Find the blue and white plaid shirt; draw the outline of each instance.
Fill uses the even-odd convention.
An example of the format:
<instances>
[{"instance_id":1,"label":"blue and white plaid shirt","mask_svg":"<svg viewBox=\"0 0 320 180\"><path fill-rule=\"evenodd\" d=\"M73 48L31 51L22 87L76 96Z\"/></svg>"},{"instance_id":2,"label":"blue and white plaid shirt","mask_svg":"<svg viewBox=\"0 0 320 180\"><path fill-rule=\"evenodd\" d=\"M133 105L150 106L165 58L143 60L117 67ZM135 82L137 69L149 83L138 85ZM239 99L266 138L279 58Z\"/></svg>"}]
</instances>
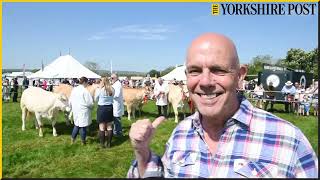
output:
<instances>
[{"instance_id":1,"label":"blue and white plaid shirt","mask_svg":"<svg viewBox=\"0 0 320 180\"><path fill-rule=\"evenodd\" d=\"M219 141L218 150L214 156L210 152L208 146L204 140L204 136L203 129L200 123L200 114L197 112L179 123L179 124L174 130L166 145L166 150L162 158L153 153L143 177L174 177L197 178L219 177L223 178L254 177L258 178L265 177L287 177L285 178L297 177L301 178L305 177L318 178L318 159L310 144L302 132L296 127L290 123L277 117L270 113L253 107L248 100L242 97L239 110L226 122L224 131ZM134 161L128 172L127 177L132 178L136 178L140 177L137 169L137 162Z\"/></svg>"}]
</instances>

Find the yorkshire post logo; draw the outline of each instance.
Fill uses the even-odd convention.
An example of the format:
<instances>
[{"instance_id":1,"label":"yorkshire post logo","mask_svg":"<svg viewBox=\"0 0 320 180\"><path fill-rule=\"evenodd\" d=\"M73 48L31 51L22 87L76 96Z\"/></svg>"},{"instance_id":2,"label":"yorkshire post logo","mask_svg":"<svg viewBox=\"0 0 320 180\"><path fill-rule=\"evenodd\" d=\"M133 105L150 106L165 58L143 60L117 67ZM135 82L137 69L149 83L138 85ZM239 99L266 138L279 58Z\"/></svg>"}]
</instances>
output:
<instances>
[{"instance_id":1,"label":"yorkshire post logo","mask_svg":"<svg viewBox=\"0 0 320 180\"><path fill-rule=\"evenodd\" d=\"M212 15L216 16L220 14L219 11L219 4L212 4Z\"/></svg>"},{"instance_id":2,"label":"yorkshire post logo","mask_svg":"<svg viewBox=\"0 0 320 180\"><path fill-rule=\"evenodd\" d=\"M211 13L213 16L224 15L222 16L228 15L226 16L234 15L238 16L247 15L294 15L298 16L315 15L319 12L317 12L318 6L317 8L318 3L221 3L217 4L212 4L211 9ZM220 15L220 11L221 9L221 13Z\"/></svg>"}]
</instances>

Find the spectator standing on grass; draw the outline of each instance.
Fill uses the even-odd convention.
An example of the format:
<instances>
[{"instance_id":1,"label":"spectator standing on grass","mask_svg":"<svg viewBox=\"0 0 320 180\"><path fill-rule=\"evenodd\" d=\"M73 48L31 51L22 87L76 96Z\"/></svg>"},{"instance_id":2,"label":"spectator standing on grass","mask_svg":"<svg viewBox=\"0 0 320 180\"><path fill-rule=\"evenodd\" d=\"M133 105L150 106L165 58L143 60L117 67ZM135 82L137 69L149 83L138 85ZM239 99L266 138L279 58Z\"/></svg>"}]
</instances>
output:
<instances>
[{"instance_id":1,"label":"spectator standing on grass","mask_svg":"<svg viewBox=\"0 0 320 180\"><path fill-rule=\"evenodd\" d=\"M266 89L265 96L266 94L266 100L264 108L264 110L268 111L267 110L269 102L270 104L270 112L273 112L273 107L275 99L275 88L273 87L273 83L271 82L269 82L269 84Z\"/></svg>"},{"instance_id":2,"label":"spectator standing on grass","mask_svg":"<svg viewBox=\"0 0 320 180\"><path fill-rule=\"evenodd\" d=\"M86 143L86 134L87 128L92 122L91 115L91 111L93 108L93 101L92 97L90 93L86 88L88 85L88 80L86 77L82 77L81 76L80 81L78 86L73 88L69 99L69 104L71 107L73 115L74 122L74 126L71 137L72 143L73 144L74 143L79 132L80 130L81 141L84 146Z\"/></svg>"},{"instance_id":3,"label":"spectator standing on grass","mask_svg":"<svg viewBox=\"0 0 320 180\"><path fill-rule=\"evenodd\" d=\"M300 94L302 89L299 83L300 82L295 82L296 94L295 92L293 105L294 111L294 113L297 113L299 109Z\"/></svg>"},{"instance_id":4,"label":"spectator standing on grass","mask_svg":"<svg viewBox=\"0 0 320 180\"><path fill-rule=\"evenodd\" d=\"M206 33L195 39L187 51L186 66L187 85L190 96L197 108L196 113L186 118L177 125L167 143L162 159L150 150L149 145L157 127L165 118L160 116L151 123L148 119L139 120L132 124L129 135L136 158L126 175L130 178L149 177L188 178L238 178L242 177L253 178L281 177L292 178L318 178L318 159L308 140L300 130L292 124L268 112L256 108L243 96L238 95L237 90L247 71L245 67L240 65L235 45L230 39L222 35L213 33Z\"/></svg>"},{"instance_id":5,"label":"spectator standing on grass","mask_svg":"<svg viewBox=\"0 0 320 180\"><path fill-rule=\"evenodd\" d=\"M318 116L319 107L318 106L319 101L318 100L318 96L319 98L318 93L318 81L315 81L314 84L312 92L312 106L314 110L314 115L317 116Z\"/></svg>"},{"instance_id":6,"label":"spectator standing on grass","mask_svg":"<svg viewBox=\"0 0 320 180\"><path fill-rule=\"evenodd\" d=\"M13 82L13 92L12 90L13 94L13 99L12 97L13 101L14 102L19 102L17 101L18 95L19 85L16 77L15 79L14 77Z\"/></svg>"},{"instance_id":7,"label":"spectator standing on grass","mask_svg":"<svg viewBox=\"0 0 320 180\"><path fill-rule=\"evenodd\" d=\"M263 100L264 89L262 83L261 84L256 86L254 90L254 94L256 99L256 107L260 108L261 110L263 107L263 103L262 98Z\"/></svg>"},{"instance_id":8,"label":"spectator standing on grass","mask_svg":"<svg viewBox=\"0 0 320 180\"><path fill-rule=\"evenodd\" d=\"M305 98L304 109L306 115L309 116L310 109L312 101L314 87L313 87L311 83L310 87L306 88L305 93L304 100Z\"/></svg>"},{"instance_id":9,"label":"spectator standing on grass","mask_svg":"<svg viewBox=\"0 0 320 180\"><path fill-rule=\"evenodd\" d=\"M292 103L294 100L294 96L296 92L296 88L294 87L292 82L291 81L287 81L283 87L281 91L281 92L284 96L285 102L284 101L285 105L285 112L290 113L288 112L293 112L293 108Z\"/></svg>"},{"instance_id":10,"label":"spectator standing on grass","mask_svg":"<svg viewBox=\"0 0 320 180\"><path fill-rule=\"evenodd\" d=\"M27 77L24 77L23 82L24 89L27 89L29 85L29 81Z\"/></svg>"},{"instance_id":11,"label":"spectator standing on grass","mask_svg":"<svg viewBox=\"0 0 320 180\"><path fill-rule=\"evenodd\" d=\"M11 97L13 93L14 79L13 77L10 81L9 86L10 97Z\"/></svg>"},{"instance_id":12,"label":"spectator standing on grass","mask_svg":"<svg viewBox=\"0 0 320 180\"><path fill-rule=\"evenodd\" d=\"M103 148L107 147L111 147L111 143L113 134L113 120L114 122L113 115L113 96L115 91L114 90L110 83L109 79L106 77L102 77L104 78L101 78L100 86L95 93L95 101L96 101L98 105L97 112L97 121L99 124L99 134L100 146ZM105 145L105 134L107 137L107 145Z\"/></svg>"},{"instance_id":13,"label":"spectator standing on grass","mask_svg":"<svg viewBox=\"0 0 320 180\"><path fill-rule=\"evenodd\" d=\"M47 82L45 79L42 81L42 88L45 90L47 90L47 85L48 87Z\"/></svg>"},{"instance_id":14,"label":"spectator standing on grass","mask_svg":"<svg viewBox=\"0 0 320 180\"><path fill-rule=\"evenodd\" d=\"M9 82L10 81L6 78L3 82L2 88L3 98L4 102L9 102L10 100L10 92L9 85L10 87Z\"/></svg>"},{"instance_id":15,"label":"spectator standing on grass","mask_svg":"<svg viewBox=\"0 0 320 180\"><path fill-rule=\"evenodd\" d=\"M113 103L113 107L114 125L113 134L116 136L123 136L123 132L122 128L121 119L122 115L124 114L123 93L122 85L118 77L114 72L111 76L111 80L112 86L114 90Z\"/></svg>"},{"instance_id":16,"label":"spectator standing on grass","mask_svg":"<svg viewBox=\"0 0 320 180\"><path fill-rule=\"evenodd\" d=\"M163 116L167 117L168 96L167 98L169 90L168 85L164 83L162 78L159 77L158 79L158 83L155 85L154 90L154 95L156 99L156 103L158 110L158 116Z\"/></svg>"}]
</instances>

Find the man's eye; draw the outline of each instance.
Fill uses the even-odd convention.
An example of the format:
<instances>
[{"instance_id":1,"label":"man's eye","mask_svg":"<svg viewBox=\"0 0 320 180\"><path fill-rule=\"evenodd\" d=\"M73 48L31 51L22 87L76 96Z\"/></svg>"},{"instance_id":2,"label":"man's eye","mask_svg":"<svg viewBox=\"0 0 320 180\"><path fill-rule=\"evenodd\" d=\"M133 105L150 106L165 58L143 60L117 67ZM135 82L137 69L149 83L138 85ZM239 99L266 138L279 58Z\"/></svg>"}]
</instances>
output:
<instances>
[{"instance_id":1,"label":"man's eye","mask_svg":"<svg viewBox=\"0 0 320 180\"><path fill-rule=\"evenodd\" d=\"M211 73L222 76L227 74L228 72L228 71L221 69L215 69L211 71L213 72Z\"/></svg>"},{"instance_id":2,"label":"man's eye","mask_svg":"<svg viewBox=\"0 0 320 180\"><path fill-rule=\"evenodd\" d=\"M187 74L192 76L199 75L201 72L198 70L189 70L188 69Z\"/></svg>"}]
</instances>

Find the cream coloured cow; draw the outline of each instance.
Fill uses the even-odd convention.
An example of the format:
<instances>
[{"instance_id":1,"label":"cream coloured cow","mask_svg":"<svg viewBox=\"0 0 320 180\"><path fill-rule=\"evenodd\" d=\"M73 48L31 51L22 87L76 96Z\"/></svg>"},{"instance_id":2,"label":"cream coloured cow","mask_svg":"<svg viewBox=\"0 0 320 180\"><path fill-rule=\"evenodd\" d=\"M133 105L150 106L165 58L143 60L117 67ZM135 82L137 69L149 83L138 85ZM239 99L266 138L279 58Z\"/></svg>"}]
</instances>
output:
<instances>
[{"instance_id":1,"label":"cream coloured cow","mask_svg":"<svg viewBox=\"0 0 320 180\"><path fill-rule=\"evenodd\" d=\"M85 88L88 90L94 100L95 93L97 88L100 88L100 84L94 83L91 85L89 85Z\"/></svg>"},{"instance_id":2,"label":"cream coloured cow","mask_svg":"<svg viewBox=\"0 0 320 180\"><path fill-rule=\"evenodd\" d=\"M133 117L135 120L135 111L138 110L139 110L141 116L141 111L143 104L147 100L151 90L150 89L147 85L145 88L134 88L124 87L123 90L124 106L125 104L127 109L128 115L128 120L131 120L131 113Z\"/></svg>"},{"instance_id":3,"label":"cream coloured cow","mask_svg":"<svg viewBox=\"0 0 320 180\"><path fill-rule=\"evenodd\" d=\"M67 98L69 98L71 94L71 92L73 88L73 86L66 84L59 84L59 85L54 87L53 92L58 93L64 94ZM99 86L99 84L95 84L95 83L93 84L86 87L86 88L90 93L93 98L94 98L95 92L96 90Z\"/></svg>"},{"instance_id":4,"label":"cream coloured cow","mask_svg":"<svg viewBox=\"0 0 320 180\"><path fill-rule=\"evenodd\" d=\"M186 115L186 112L188 108L188 98L189 96L187 86L185 85L182 86L178 85L169 84L169 88L168 99L169 105L171 104L174 111L175 117L175 122L178 123L178 108L181 108L183 112L184 116L185 119ZM168 108L170 112L170 107L168 107Z\"/></svg>"},{"instance_id":5,"label":"cream coloured cow","mask_svg":"<svg viewBox=\"0 0 320 180\"><path fill-rule=\"evenodd\" d=\"M60 84L56 86L54 86L53 91L54 93L58 93L63 94L69 99L69 98L71 94L71 92L73 88L74 87L68 84Z\"/></svg>"},{"instance_id":6,"label":"cream coloured cow","mask_svg":"<svg viewBox=\"0 0 320 180\"><path fill-rule=\"evenodd\" d=\"M20 106L22 111L22 131L26 130L25 129L25 121L28 113L34 113L36 118L36 128L39 128L39 136L42 137L43 135L43 128L42 130L43 125L41 121L42 117L50 119L52 121L53 135L53 136L57 136L57 131L56 133L55 125L56 121L55 118L59 110L64 111L70 111L70 109L68 105L67 99L64 95L51 92L43 90L42 88L36 87L30 87L23 91L21 98Z\"/></svg>"}]
</instances>

